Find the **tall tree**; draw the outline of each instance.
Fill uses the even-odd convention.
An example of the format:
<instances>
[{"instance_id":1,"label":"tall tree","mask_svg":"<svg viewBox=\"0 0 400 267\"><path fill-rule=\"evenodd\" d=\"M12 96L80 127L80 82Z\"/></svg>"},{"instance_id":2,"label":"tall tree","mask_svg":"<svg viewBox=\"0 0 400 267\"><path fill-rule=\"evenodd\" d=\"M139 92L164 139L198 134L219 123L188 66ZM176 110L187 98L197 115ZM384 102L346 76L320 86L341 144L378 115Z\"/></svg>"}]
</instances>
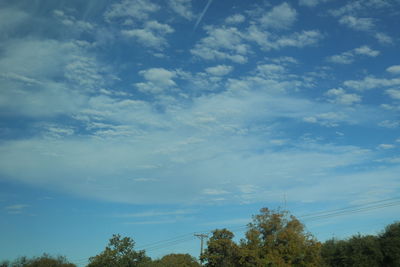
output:
<instances>
[{"instance_id":1,"label":"tall tree","mask_svg":"<svg viewBox=\"0 0 400 267\"><path fill-rule=\"evenodd\" d=\"M204 266L213 267L233 267L238 266L239 254L239 249L237 245L233 240L234 234L226 229L217 230L213 231L212 237L208 240L207 244L207 248L201 257L201 260L206 262Z\"/></svg>"},{"instance_id":2,"label":"tall tree","mask_svg":"<svg viewBox=\"0 0 400 267\"><path fill-rule=\"evenodd\" d=\"M135 243L132 238L126 237L122 238L119 234L113 235L109 242L104 251L97 255L93 257L89 258L89 262L88 267L135 267L142 263L150 261L150 258L145 255L145 250L137 251L133 250Z\"/></svg>"},{"instance_id":3,"label":"tall tree","mask_svg":"<svg viewBox=\"0 0 400 267\"><path fill-rule=\"evenodd\" d=\"M321 265L320 249L321 245L311 234L305 232L303 224L293 216L284 211L274 211L267 208L263 208L258 215L253 216L253 222L248 225L248 230L246 234L246 240L241 241L242 255L241 263L245 264L249 260L253 261L254 266L307 266L309 267Z\"/></svg>"}]
</instances>

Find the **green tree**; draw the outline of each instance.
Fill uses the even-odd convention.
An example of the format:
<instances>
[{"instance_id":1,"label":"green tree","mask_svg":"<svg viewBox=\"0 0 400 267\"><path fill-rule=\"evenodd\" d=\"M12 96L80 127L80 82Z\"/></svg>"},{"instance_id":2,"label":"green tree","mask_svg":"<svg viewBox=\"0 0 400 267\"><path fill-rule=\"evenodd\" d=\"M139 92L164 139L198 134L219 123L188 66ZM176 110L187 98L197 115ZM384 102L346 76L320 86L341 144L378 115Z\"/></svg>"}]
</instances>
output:
<instances>
[{"instance_id":1,"label":"green tree","mask_svg":"<svg viewBox=\"0 0 400 267\"><path fill-rule=\"evenodd\" d=\"M214 267L231 267L238 266L239 258L239 247L235 244L233 240L234 234L226 229L213 231L212 237L208 240L206 249L201 257L201 260L206 262L205 266Z\"/></svg>"},{"instance_id":2,"label":"green tree","mask_svg":"<svg viewBox=\"0 0 400 267\"><path fill-rule=\"evenodd\" d=\"M132 238L126 237L122 238L119 234L117 235L113 235L109 242L104 251L97 255L93 257L89 258L89 262L88 267L135 267L142 263L146 262L150 262L150 258L145 255L145 250L137 251L133 250L135 243Z\"/></svg>"},{"instance_id":3,"label":"green tree","mask_svg":"<svg viewBox=\"0 0 400 267\"><path fill-rule=\"evenodd\" d=\"M247 267L265 267L265 260L262 256L262 244L261 235L258 230L254 228L249 228L245 235L245 239L240 240L240 256L239 260L240 266Z\"/></svg>"},{"instance_id":4,"label":"green tree","mask_svg":"<svg viewBox=\"0 0 400 267\"><path fill-rule=\"evenodd\" d=\"M380 242L382 251L384 257L383 262L383 266L392 267L396 266L400 266L400 222L397 222L387 226L385 230L379 237Z\"/></svg>"},{"instance_id":5,"label":"green tree","mask_svg":"<svg viewBox=\"0 0 400 267\"><path fill-rule=\"evenodd\" d=\"M303 224L293 216L289 215L287 211L273 211L266 208L262 208L259 215L253 216L253 222L248 225L248 230L246 234L246 240L241 241L241 257L240 261L244 266L300 266L321 266L320 248L321 244L310 234L305 232ZM248 261L252 261L249 265Z\"/></svg>"},{"instance_id":6,"label":"green tree","mask_svg":"<svg viewBox=\"0 0 400 267\"><path fill-rule=\"evenodd\" d=\"M44 254L40 257L36 257L29 259L26 257L21 257L17 259L11 263L7 261L7 262L0 263L0 267L76 267L76 265L68 262L66 258L66 257L63 256L53 257L47 254Z\"/></svg>"},{"instance_id":7,"label":"green tree","mask_svg":"<svg viewBox=\"0 0 400 267\"><path fill-rule=\"evenodd\" d=\"M383 255L380 246L378 238L376 236L368 235L366 236L356 235L348 240L347 245L347 266L372 267L377 267L382 266Z\"/></svg>"},{"instance_id":8,"label":"green tree","mask_svg":"<svg viewBox=\"0 0 400 267\"><path fill-rule=\"evenodd\" d=\"M342 240L331 239L324 242L321 248L321 254L323 261L323 266L329 266L342 267L347 266L347 242Z\"/></svg>"},{"instance_id":9,"label":"green tree","mask_svg":"<svg viewBox=\"0 0 400 267\"><path fill-rule=\"evenodd\" d=\"M195 258L188 254L169 254L164 256L160 259L154 261L141 264L140 267L200 267L200 265L196 260Z\"/></svg>"}]
</instances>

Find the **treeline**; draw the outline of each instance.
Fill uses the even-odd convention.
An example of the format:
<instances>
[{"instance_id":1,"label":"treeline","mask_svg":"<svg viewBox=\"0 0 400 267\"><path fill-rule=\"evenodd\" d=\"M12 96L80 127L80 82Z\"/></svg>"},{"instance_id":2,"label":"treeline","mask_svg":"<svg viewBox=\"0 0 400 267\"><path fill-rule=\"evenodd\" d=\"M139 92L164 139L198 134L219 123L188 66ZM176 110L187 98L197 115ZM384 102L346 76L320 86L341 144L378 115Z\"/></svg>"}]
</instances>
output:
<instances>
[{"instance_id":1,"label":"treeline","mask_svg":"<svg viewBox=\"0 0 400 267\"><path fill-rule=\"evenodd\" d=\"M132 238L113 235L105 249L99 254L90 258L87 267L196 267L200 266L217 267L285 267L293 266L300 267L324 267L365 266L372 267L376 266L395 267L400 267L400 222L394 223L386 227L380 235L357 235L345 240L332 239L322 243L305 230L304 226L298 219L284 211L275 211L264 208L259 214L254 216L243 238L238 242L234 242L234 234L226 229L218 229L214 231L208 241L207 246L200 258L200 262L188 254L170 254L159 259L153 260L147 256L144 250L134 250L135 243ZM72 267L77 266L67 261L65 257L52 257L47 254L41 257L29 259L23 257L11 262L0 263L0 267Z\"/></svg>"}]
</instances>

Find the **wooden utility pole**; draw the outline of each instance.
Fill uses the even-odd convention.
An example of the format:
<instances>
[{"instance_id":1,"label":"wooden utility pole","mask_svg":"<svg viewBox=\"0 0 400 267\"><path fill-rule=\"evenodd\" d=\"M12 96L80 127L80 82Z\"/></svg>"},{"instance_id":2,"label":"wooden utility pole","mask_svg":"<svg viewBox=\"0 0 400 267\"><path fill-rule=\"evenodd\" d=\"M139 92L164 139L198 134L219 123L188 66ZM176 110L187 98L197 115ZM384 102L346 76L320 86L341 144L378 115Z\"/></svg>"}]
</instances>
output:
<instances>
[{"instance_id":1,"label":"wooden utility pole","mask_svg":"<svg viewBox=\"0 0 400 267\"><path fill-rule=\"evenodd\" d=\"M204 239L209 237L208 236L207 234L194 234L194 236L198 237L201 241L201 245L200 256L200 260L201 262L201 257L203 254L203 247Z\"/></svg>"}]
</instances>

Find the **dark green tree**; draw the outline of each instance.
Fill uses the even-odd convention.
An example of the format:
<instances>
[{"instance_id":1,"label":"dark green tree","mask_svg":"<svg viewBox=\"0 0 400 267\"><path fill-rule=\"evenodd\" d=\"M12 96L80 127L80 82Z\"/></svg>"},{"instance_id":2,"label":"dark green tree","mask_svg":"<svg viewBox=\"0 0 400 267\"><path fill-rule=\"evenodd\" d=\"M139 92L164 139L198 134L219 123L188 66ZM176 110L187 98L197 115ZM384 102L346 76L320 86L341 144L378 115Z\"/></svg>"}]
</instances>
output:
<instances>
[{"instance_id":1,"label":"dark green tree","mask_svg":"<svg viewBox=\"0 0 400 267\"><path fill-rule=\"evenodd\" d=\"M12 262L13 263L8 262L4 262L0 264L1 267L76 267L76 265L68 262L66 258L66 257L63 256L53 257L47 254L44 254L40 257L36 257L29 259L26 257L21 257Z\"/></svg>"},{"instance_id":2,"label":"dark green tree","mask_svg":"<svg viewBox=\"0 0 400 267\"><path fill-rule=\"evenodd\" d=\"M397 266L399 265L391 265L384 262L384 254L382 248L380 237L370 235L362 236L358 234L346 240L338 240L332 239L325 242L322 247L321 254L325 266L339 267L354 266L364 267Z\"/></svg>"},{"instance_id":3,"label":"dark green tree","mask_svg":"<svg viewBox=\"0 0 400 267\"><path fill-rule=\"evenodd\" d=\"M164 256L160 259L154 261L141 264L140 267L200 267L200 265L195 258L188 254L169 254Z\"/></svg>"},{"instance_id":4,"label":"dark green tree","mask_svg":"<svg viewBox=\"0 0 400 267\"><path fill-rule=\"evenodd\" d=\"M342 240L331 239L324 242L321 248L321 254L323 261L323 266L331 266L342 267L346 266L347 262L347 242L343 240Z\"/></svg>"},{"instance_id":5,"label":"dark green tree","mask_svg":"<svg viewBox=\"0 0 400 267\"><path fill-rule=\"evenodd\" d=\"M212 267L231 267L238 266L239 258L239 248L233 240L234 234L226 229L213 231L212 237L208 240L206 249L200 259L205 262L205 266Z\"/></svg>"},{"instance_id":6,"label":"dark green tree","mask_svg":"<svg viewBox=\"0 0 400 267\"><path fill-rule=\"evenodd\" d=\"M383 266L392 267L396 266L400 266L400 222L397 222L387 226L385 230L379 237L382 251L383 255Z\"/></svg>"},{"instance_id":7,"label":"dark green tree","mask_svg":"<svg viewBox=\"0 0 400 267\"><path fill-rule=\"evenodd\" d=\"M132 238L126 237L122 238L118 233L117 235L113 235L109 242L104 251L97 255L93 257L89 258L89 262L88 267L135 267L146 262L150 262L150 258L145 255L145 251L135 251L134 248L135 243Z\"/></svg>"},{"instance_id":8,"label":"dark green tree","mask_svg":"<svg viewBox=\"0 0 400 267\"><path fill-rule=\"evenodd\" d=\"M357 266L361 267L363 266L374 267L378 267L382 266L383 255L380 246L378 238L376 236L368 235L366 236L356 235L348 240L347 245L347 266Z\"/></svg>"}]
</instances>

